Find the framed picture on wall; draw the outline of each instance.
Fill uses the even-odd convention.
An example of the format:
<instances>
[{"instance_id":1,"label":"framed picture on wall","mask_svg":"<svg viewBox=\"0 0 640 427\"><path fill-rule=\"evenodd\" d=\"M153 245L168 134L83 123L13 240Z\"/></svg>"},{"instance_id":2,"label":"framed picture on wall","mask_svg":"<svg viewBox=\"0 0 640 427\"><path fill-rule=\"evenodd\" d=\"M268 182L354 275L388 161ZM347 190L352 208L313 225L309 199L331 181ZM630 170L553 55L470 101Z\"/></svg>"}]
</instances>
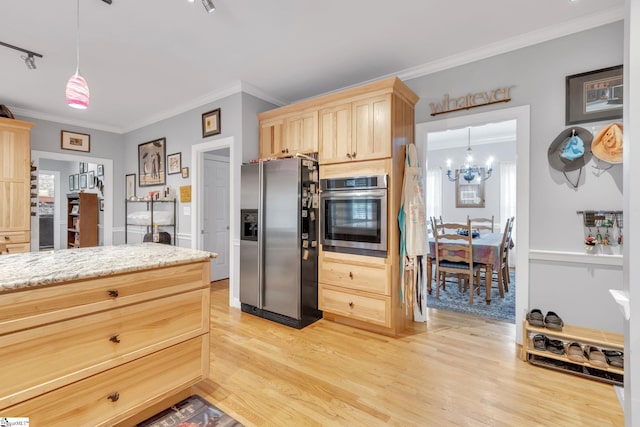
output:
<instances>
[{"instance_id":1,"label":"framed picture on wall","mask_svg":"<svg viewBox=\"0 0 640 427\"><path fill-rule=\"evenodd\" d=\"M623 65L616 66L568 76L566 78L566 125L607 120L622 119L623 101Z\"/></svg>"},{"instance_id":2,"label":"framed picture on wall","mask_svg":"<svg viewBox=\"0 0 640 427\"><path fill-rule=\"evenodd\" d=\"M61 149L88 152L90 151L90 135L81 133L67 131L61 130Z\"/></svg>"},{"instance_id":3,"label":"framed picture on wall","mask_svg":"<svg viewBox=\"0 0 640 427\"><path fill-rule=\"evenodd\" d=\"M91 189L95 188L95 178L93 170L87 173L88 188Z\"/></svg>"},{"instance_id":4,"label":"framed picture on wall","mask_svg":"<svg viewBox=\"0 0 640 427\"><path fill-rule=\"evenodd\" d=\"M74 191L74 175L69 175L69 191Z\"/></svg>"},{"instance_id":5,"label":"framed picture on wall","mask_svg":"<svg viewBox=\"0 0 640 427\"><path fill-rule=\"evenodd\" d=\"M170 174L175 174L180 173L181 169L181 153L176 153L167 156L167 173Z\"/></svg>"},{"instance_id":6,"label":"framed picture on wall","mask_svg":"<svg viewBox=\"0 0 640 427\"><path fill-rule=\"evenodd\" d=\"M126 199L128 200L135 196L136 182L136 175L135 173L133 174L128 174L126 175L125 184L125 191Z\"/></svg>"},{"instance_id":7,"label":"framed picture on wall","mask_svg":"<svg viewBox=\"0 0 640 427\"><path fill-rule=\"evenodd\" d=\"M165 179L166 139L161 138L156 140L140 144L138 150L138 160L139 172L138 185L142 187L164 185L166 181Z\"/></svg>"},{"instance_id":8,"label":"framed picture on wall","mask_svg":"<svg viewBox=\"0 0 640 427\"><path fill-rule=\"evenodd\" d=\"M87 174L81 174L80 173L79 178L80 189L86 189L87 187Z\"/></svg>"},{"instance_id":9,"label":"framed picture on wall","mask_svg":"<svg viewBox=\"0 0 640 427\"><path fill-rule=\"evenodd\" d=\"M74 190L72 191L77 191L80 189L79 186L79 174L74 174L73 176Z\"/></svg>"},{"instance_id":10,"label":"framed picture on wall","mask_svg":"<svg viewBox=\"0 0 640 427\"><path fill-rule=\"evenodd\" d=\"M202 114L202 130L203 138L219 134L221 133L220 118L220 108Z\"/></svg>"},{"instance_id":11,"label":"framed picture on wall","mask_svg":"<svg viewBox=\"0 0 640 427\"><path fill-rule=\"evenodd\" d=\"M103 176L104 174L104 168L103 164L98 164L96 170L96 175L99 176Z\"/></svg>"}]
</instances>

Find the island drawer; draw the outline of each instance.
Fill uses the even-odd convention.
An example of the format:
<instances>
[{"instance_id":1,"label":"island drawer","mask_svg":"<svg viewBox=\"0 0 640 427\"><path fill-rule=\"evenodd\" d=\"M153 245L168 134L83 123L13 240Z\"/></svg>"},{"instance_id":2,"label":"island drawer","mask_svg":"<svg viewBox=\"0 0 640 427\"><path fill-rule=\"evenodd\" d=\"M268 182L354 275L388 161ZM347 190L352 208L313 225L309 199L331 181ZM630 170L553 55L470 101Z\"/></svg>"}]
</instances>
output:
<instances>
[{"instance_id":1,"label":"island drawer","mask_svg":"<svg viewBox=\"0 0 640 427\"><path fill-rule=\"evenodd\" d=\"M46 286L29 287L10 292L3 293L0 299L0 335L68 318L120 307L147 300L197 289L208 287L210 262L205 262L177 265L154 269L100 277Z\"/></svg>"},{"instance_id":2,"label":"island drawer","mask_svg":"<svg viewBox=\"0 0 640 427\"><path fill-rule=\"evenodd\" d=\"M3 386L0 390L0 408L64 385L90 374L112 367L117 363L121 363L208 332L209 290L196 290L183 294L175 295L82 317L59 322L28 330L0 336L0 376L3 380Z\"/></svg>"},{"instance_id":3,"label":"island drawer","mask_svg":"<svg viewBox=\"0 0 640 427\"><path fill-rule=\"evenodd\" d=\"M375 293L382 295L390 295L390 266L386 264L370 265L355 264L346 262L334 261L330 261L325 257L319 267L319 271L318 282L344 287L355 290L360 290Z\"/></svg>"},{"instance_id":4,"label":"island drawer","mask_svg":"<svg viewBox=\"0 0 640 427\"><path fill-rule=\"evenodd\" d=\"M1 410L4 417L30 417L30 427L81 426L110 426L132 416L144 407L171 393L177 392L196 383L206 377L209 346L207 336L201 336L173 346L63 387L11 407Z\"/></svg>"},{"instance_id":5,"label":"island drawer","mask_svg":"<svg viewBox=\"0 0 640 427\"><path fill-rule=\"evenodd\" d=\"M390 297L383 296L367 295L357 292L353 292L337 287L326 285L321 283L319 286L319 309L331 313L387 327L391 325L390 308Z\"/></svg>"},{"instance_id":6,"label":"island drawer","mask_svg":"<svg viewBox=\"0 0 640 427\"><path fill-rule=\"evenodd\" d=\"M0 254L6 255L18 253L25 253L30 251L30 243L20 243L4 244L0 240Z\"/></svg>"}]
</instances>

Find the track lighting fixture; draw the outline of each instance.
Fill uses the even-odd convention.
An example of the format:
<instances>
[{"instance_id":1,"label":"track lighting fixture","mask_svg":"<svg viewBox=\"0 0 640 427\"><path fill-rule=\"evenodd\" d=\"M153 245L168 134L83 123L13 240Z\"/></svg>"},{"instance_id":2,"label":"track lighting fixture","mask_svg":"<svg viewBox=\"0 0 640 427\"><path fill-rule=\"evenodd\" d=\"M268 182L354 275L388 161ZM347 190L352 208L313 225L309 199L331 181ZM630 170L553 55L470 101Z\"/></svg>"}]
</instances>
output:
<instances>
[{"instance_id":1,"label":"track lighting fixture","mask_svg":"<svg viewBox=\"0 0 640 427\"><path fill-rule=\"evenodd\" d=\"M27 54L27 56L21 56L21 59L24 60L26 65L28 69L36 69L35 57L44 58L41 54L31 51L9 44L0 41L0 45L22 52Z\"/></svg>"},{"instance_id":2,"label":"track lighting fixture","mask_svg":"<svg viewBox=\"0 0 640 427\"><path fill-rule=\"evenodd\" d=\"M212 0L203 0L203 4L205 8L208 13L212 13L215 9L215 6Z\"/></svg>"}]
</instances>

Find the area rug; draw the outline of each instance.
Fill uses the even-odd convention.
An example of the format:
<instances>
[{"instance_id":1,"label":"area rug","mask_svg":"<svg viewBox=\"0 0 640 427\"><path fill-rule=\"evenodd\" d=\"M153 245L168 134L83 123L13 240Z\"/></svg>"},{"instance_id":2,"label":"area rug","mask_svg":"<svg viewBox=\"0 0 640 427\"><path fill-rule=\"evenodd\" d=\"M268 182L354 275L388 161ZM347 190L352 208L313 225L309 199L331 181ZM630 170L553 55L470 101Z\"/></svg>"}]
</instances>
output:
<instances>
[{"instance_id":1,"label":"area rug","mask_svg":"<svg viewBox=\"0 0 640 427\"><path fill-rule=\"evenodd\" d=\"M185 427L242 427L243 425L198 395L193 395L188 398L144 421L136 425L136 427L164 427L168 426Z\"/></svg>"},{"instance_id":2,"label":"area rug","mask_svg":"<svg viewBox=\"0 0 640 427\"><path fill-rule=\"evenodd\" d=\"M469 304L469 296L468 292L459 292L457 284L453 283L447 283L446 290L440 289L439 300L435 296L435 287L431 295L427 295L427 307L432 308L463 313L485 318L515 323L515 296L516 292L515 275L512 271L510 277L509 291L505 293L504 299L500 297L498 288L491 288L491 304L487 305L485 301L485 288L483 283L480 296L474 293L474 298L473 305Z\"/></svg>"}]
</instances>

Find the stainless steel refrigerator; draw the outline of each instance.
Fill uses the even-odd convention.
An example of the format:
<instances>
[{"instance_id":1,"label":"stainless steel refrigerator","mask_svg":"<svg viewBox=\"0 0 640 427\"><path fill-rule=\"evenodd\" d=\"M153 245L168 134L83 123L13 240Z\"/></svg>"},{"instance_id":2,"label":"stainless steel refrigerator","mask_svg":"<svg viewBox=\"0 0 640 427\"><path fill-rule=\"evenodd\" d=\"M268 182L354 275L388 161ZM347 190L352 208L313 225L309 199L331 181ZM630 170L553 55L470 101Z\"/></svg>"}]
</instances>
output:
<instances>
[{"instance_id":1,"label":"stainless steel refrigerator","mask_svg":"<svg viewBox=\"0 0 640 427\"><path fill-rule=\"evenodd\" d=\"M301 328L321 318L322 314L318 309L317 283L318 273L318 165L311 160L294 158L241 165L241 217L240 262L240 298L242 311L297 328Z\"/></svg>"}]
</instances>

